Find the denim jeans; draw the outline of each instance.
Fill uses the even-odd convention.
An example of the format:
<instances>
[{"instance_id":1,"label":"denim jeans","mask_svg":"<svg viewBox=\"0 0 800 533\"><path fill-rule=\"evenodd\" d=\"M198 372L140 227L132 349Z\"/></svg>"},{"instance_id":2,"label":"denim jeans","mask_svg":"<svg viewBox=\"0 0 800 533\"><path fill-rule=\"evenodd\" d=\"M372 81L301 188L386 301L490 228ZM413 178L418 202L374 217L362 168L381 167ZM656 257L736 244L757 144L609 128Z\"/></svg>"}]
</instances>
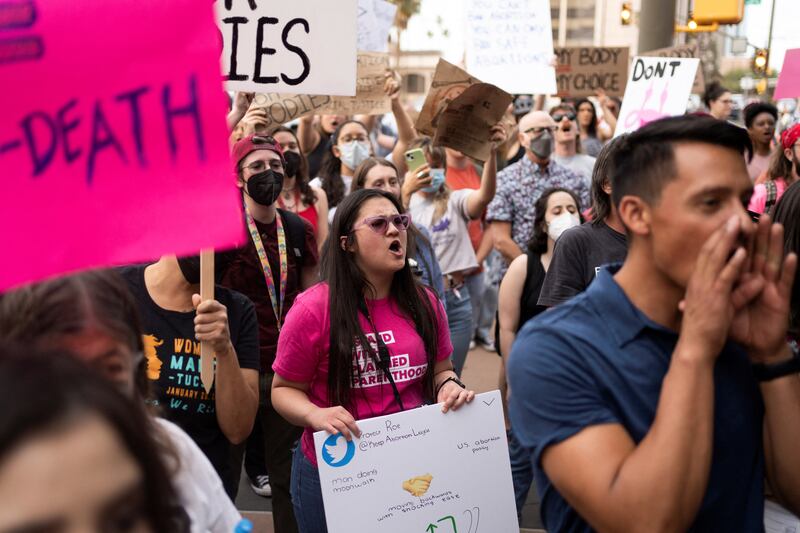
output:
<instances>
[{"instance_id":1,"label":"denim jeans","mask_svg":"<svg viewBox=\"0 0 800 533\"><path fill-rule=\"evenodd\" d=\"M327 533L327 528L318 469L306 458L299 443L294 452L291 477L291 497L299 533Z\"/></svg>"},{"instance_id":2,"label":"denim jeans","mask_svg":"<svg viewBox=\"0 0 800 533\"><path fill-rule=\"evenodd\" d=\"M445 295L448 322L453 350L452 359L455 371L460 376L466 360L470 342L472 338L472 307L468 285L464 285L459 288L446 290Z\"/></svg>"},{"instance_id":3,"label":"denim jeans","mask_svg":"<svg viewBox=\"0 0 800 533\"><path fill-rule=\"evenodd\" d=\"M518 518L521 520L522 509L525 503L532 484L534 475L530 451L523 448L519 442L515 438L511 429L508 429L507 434L513 485Z\"/></svg>"},{"instance_id":4,"label":"denim jeans","mask_svg":"<svg viewBox=\"0 0 800 533\"><path fill-rule=\"evenodd\" d=\"M498 293L497 289L489 283L485 271L466 277L465 282L469 289L472 308L472 326L473 336L483 340L493 340L494 334L493 325L497 308L497 299Z\"/></svg>"}]
</instances>

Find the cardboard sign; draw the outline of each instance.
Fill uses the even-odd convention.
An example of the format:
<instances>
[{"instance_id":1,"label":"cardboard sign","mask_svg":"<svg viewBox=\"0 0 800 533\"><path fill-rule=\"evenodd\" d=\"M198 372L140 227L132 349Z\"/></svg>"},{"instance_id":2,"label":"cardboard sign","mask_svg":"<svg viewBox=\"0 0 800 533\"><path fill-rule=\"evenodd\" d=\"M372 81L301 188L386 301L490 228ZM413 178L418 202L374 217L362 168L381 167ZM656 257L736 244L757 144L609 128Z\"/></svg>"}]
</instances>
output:
<instances>
[{"instance_id":1,"label":"cardboard sign","mask_svg":"<svg viewBox=\"0 0 800 533\"><path fill-rule=\"evenodd\" d=\"M624 94L627 78L629 59L629 47L568 47L554 49L558 60L556 71L558 89L557 96L562 97L579 97L594 96L598 89L602 89L610 96L620 96Z\"/></svg>"},{"instance_id":2,"label":"cardboard sign","mask_svg":"<svg viewBox=\"0 0 800 533\"><path fill-rule=\"evenodd\" d=\"M791 49L786 51L782 68L780 72L775 91L774 98L776 100L783 98L796 98L800 97L800 48L796 49Z\"/></svg>"},{"instance_id":3,"label":"cardboard sign","mask_svg":"<svg viewBox=\"0 0 800 533\"><path fill-rule=\"evenodd\" d=\"M188 254L207 247L228 247L242 240L241 197L236 186L228 151L226 119L227 103L219 75L219 45L212 6L189 0L124 2L111 4L97 0L84 0L76 10L75 2L65 0L27 1L31 10L28 23L3 32L10 55L0 54L0 78L14 82L4 84L0 113L0 197L5 202L0 211L0 247L6 260L0 271L0 289L79 269L152 260L166 253ZM30 42L40 43L35 54Z\"/></svg>"},{"instance_id":4,"label":"cardboard sign","mask_svg":"<svg viewBox=\"0 0 800 533\"><path fill-rule=\"evenodd\" d=\"M256 94L248 111L242 121L257 124L259 132L270 133L276 128L295 119L311 114L317 114L325 106L329 105L333 97L329 96L297 95L271 93L267 94Z\"/></svg>"},{"instance_id":5,"label":"cardboard sign","mask_svg":"<svg viewBox=\"0 0 800 533\"><path fill-rule=\"evenodd\" d=\"M368 532L395 533L510 533L520 531L517 520L505 428L499 391L476 395L472 402L456 411L443 414L440 405L427 406L392 415L357 421L363 436L348 442L339 434L331 435L324 431L315 433L314 439L328 531L332 533Z\"/></svg>"},{"instance_id":6,"label":"cardboard sign","mask_svg":"<svg viewBox=\"0 0 800 533\"><path fill-rule=\"evenodd\" d=\"M388 34L394 23L397 10L397 6L385 0L358 0L357 45L359 51L376 52L388 52Z\"/></svg>"},{"instance_id":7,"label":"cardboard sign","mask_svg":"<svg viewBox=\"0 0 800 533\"><path fill-rule=\"evenodd\" d=\"M358 114L383 114L391 111L391 101L384 91L384 85L386 81L385 73L389 70L389 54L358 52L358 67L357 90L355 97L346 97L334 96L327 105L321 108L317 113L349 115Z\"/></svg>"},{"instance_id":8,"label":"cardboard sign","mask_svg":"<svg viewBox=\"0 0 800 533\"><path fill-rule=\"evenodd\" d=\"M431 86L415 126L418 132L433 137L438 126L439 119L449 104L470 86L481 82L463 70L440 58L435 71Z\"/></svg>"},{"instance_id":9,"label":"cardboard sign","mask_svg":"<svg viewBox=\"0 0 800 533\"><path fill-rule=\"evenodd\" d=\"M640 57L636 56L633 60L630 68L627 86L614 136L633 131L646 124L664 117L681 115L685 112L700 59Z\"/></svg>"},{"instance_id":10,"label":"cardboard sign","mask_svg":"<svg viewBox=\"0 0 800 533\"><path fill-rule=\"evenodd\" d=\"M697 44L691 44L659 49L641 54L641 56L650 57L665 57L688 58L699 58L699 48ZM701 61L697 71L696 76L692 87L691 94L703 94L705 91L705 80Z\"/></svg>"},{"instance_id":11,"label":"cardboard sign","mask_svg":"<svg viewBox=\"0 0 800 533\"><path fill-rule=\"evenodd\" d=\"M499 122L513 99L511 95L492 85L480 83L469 87L448 105L441 117L434 140L434 145L444 146L457 150L470 157L484 162L491 156L491 152L489 140L491 127Z\"/></svg>"},{"instance_id":12,"label":"cardboard sign","mask_svg":"<svg viewBox=\"0 0 800 533\"><path fill-rule=\"evenodd\" d=\"M357 0L296 0L289 2L268 2L264 0L216 0L215 4L223 45L222 60L227 89L231 91L264 92L280 92L292 94L325 94L354 96L356 88L356 32Z\"/></svg>"},{"instance_id":13,"label":"cardboard sign","mask_svg":"<svg viewBox=\"0 0 800 533\"><path fill-rule=\"evenodd\" d=\"M556 94L556 74L552 65L553 49L550 4L549 0L519 0L511 3L506 0L468 0L466 13L467 27L466 50L466 64L469 71L486 82L491 83L510 93L531 94Z\"/></svg>"}]
</instances>

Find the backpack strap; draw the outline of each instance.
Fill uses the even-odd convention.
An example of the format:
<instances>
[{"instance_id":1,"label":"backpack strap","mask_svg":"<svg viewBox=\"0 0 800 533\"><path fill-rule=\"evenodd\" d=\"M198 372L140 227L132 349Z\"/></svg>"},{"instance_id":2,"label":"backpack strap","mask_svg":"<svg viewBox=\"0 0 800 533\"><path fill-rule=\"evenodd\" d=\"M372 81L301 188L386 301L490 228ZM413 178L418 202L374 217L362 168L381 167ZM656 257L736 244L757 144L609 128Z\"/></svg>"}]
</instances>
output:
<instances>
[{"instance_id":1,"label":"backpack strap","mask_svg":"<svg viewBox=\"0 0 800 533\"><path fill-rule=\"evenodd\" d=\"M774 180L768 180L765 184L767 195L764 212L765 214L770 215L777 201L777 186Z\"/></svg>"},{"instance_id":2,"label":"backpack strap","mask_svg":"<svg viewBox=\"0 0 800 533\"><path fill-rule=\"evenodd\" d=\"M284 223L288 243L289 253L292 253L299 264L303 263L305 248L305 225L302 218L296 214L279 208L277 208L278 213Z\"/></svg>"}]
</instances>

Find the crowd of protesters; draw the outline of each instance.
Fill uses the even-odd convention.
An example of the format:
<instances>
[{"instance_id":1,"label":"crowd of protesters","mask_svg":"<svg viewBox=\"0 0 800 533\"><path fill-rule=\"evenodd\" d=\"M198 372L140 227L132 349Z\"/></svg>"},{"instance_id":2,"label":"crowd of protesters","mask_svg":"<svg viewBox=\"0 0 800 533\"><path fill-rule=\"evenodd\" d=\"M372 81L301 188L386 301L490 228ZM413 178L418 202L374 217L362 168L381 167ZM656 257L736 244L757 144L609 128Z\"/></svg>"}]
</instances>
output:
<instances>
[{"instance_id":1,"label":"crowd of protesters","mask_svg":"<svg viewBox=\"0 0 800 533\"><path fill-rule=\"evenodd\" d=\"M800 284L794 283L800 246L800 124L778 130L778 110L770 102L752 102L743 111L743 127L730 122L732 93L714 82L703 97L708 111L655 121L630 134L612 137L622 102L599 91L596 97L560 101L545 111L546 98L520 94L501 121L482 133L490 158L480 162L416 132L396 75L387 72L385 85L398 135L388 136L377 116L309 115L274 129L250 94L233 95L230 114L232 166L229 181L242 192L244 246L216 252L215 299L200 300L200 257L165 256L152 263L79 273L0 294L0 398L0 531L80 531L233 532L242 518L234 506L243 469L254 492L271 497L275 532L327 532L313 437L315 430L359 437L358 421L439 402L446 413L472 401L475 394L461 378L477 345L502 357L498 386L503 392L510 460L518 515L535 480L544 525L550 531L631 530L761 531L766 493L795 513L800 512L800 365ZM209 343L216 357L214 386L207 394L200 379L200 343ZM402 376L391 371L392 357L402 353L422 372ZM417 152L425 161L410 169L406 154Z\"/></svg>"}]
</instances>

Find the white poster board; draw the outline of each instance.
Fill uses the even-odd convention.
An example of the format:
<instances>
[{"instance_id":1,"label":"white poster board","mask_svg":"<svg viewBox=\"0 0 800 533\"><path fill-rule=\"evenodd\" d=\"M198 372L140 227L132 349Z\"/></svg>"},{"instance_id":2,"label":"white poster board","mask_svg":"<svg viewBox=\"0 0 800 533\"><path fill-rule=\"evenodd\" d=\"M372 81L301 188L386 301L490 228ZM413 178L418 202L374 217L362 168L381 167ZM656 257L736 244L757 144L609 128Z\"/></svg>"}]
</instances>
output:
<instances>
[{"instance_id":1,"label":"white poster board","mask_svg":"<svg viewBox=\"0 0 800 533\"><path fill-rule=\"evenodd\" d=\"M268 2L264 0L216 0L215 6L218 26L222 37L223 47L221 60L226 90L265 93L301 94L316 94L354 96L356 91L356 36L357 0L294 0L290 2Z\"/></svg>"},{"instance_id":2,"label":"white poster board","mask_svg":"<svg viewBox=\"0 0 800 533\"><path fill-rule=\"evenodd\" d=\"M358 50L362 52L388 52L388 38L389 32L394 23L397 10L397 6L385 0L358 0L357 41Z\"/></svg>"},{"instance_id":3,"label":"white poster board","mask_svg":"<svg viewBox=\"0 0 800 533\"><path fill-rule=\"evenodd\" d=\"M669 116L676 116L685 113L700 60L695 58L674 58L642 57L636 56L633 60L629 69L628 80L620 114L618 118L615 136L631 132L650 122Z\"/></svg>"},{"instance_id":4,"label":"white poster board","mask_svg":"<svg viewBox=\"0 0 800 533\"><path fill-rule=\"evenodd\" d=\"M553 63L554 52L552 38L550 0L519 0L515 2L504 0L468 0L466 12L466 70L484 82L495 85L509 93L524 94L556 94L557 90L555 69Z\"/></svg>"},{"instance_id":5,"label":"white poster board","mask_svg":"<svg viewBox=\"0 0 800 533\"><path fill-rule=\"evenodd\" d=\"M476 396L472 403L444 415L439 404L357 422L363 436L348 443L341 435L331 435L323 431L314 434L314 438L328 530L332 533L370 532L399 533L518 533L519 529L516 513L505 427L499 390Z\"/></svg>"}]
</instances>

